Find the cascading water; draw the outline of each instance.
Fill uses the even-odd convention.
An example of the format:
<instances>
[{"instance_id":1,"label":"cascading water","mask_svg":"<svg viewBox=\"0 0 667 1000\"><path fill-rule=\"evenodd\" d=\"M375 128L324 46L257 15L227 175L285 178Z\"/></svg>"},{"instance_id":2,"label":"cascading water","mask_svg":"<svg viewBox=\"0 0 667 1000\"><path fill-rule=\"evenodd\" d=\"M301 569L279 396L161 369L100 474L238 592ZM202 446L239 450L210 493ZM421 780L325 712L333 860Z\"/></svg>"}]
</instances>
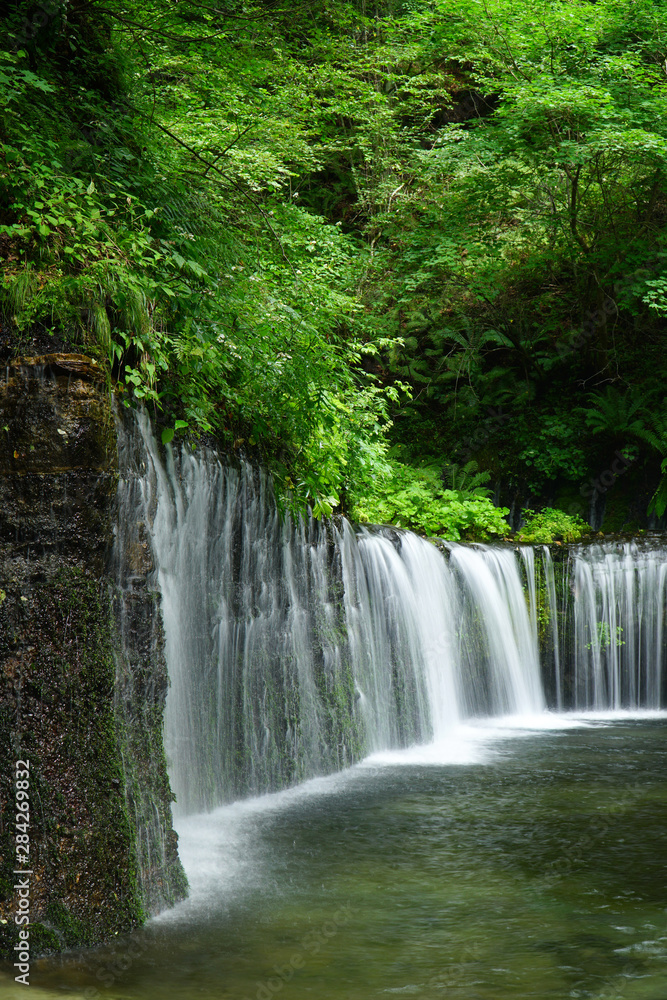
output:
<instances>
[{"instance_id":1,"label":"cascading water","mask_svg":"<svg viewBox=\"0 0 667 1000\"><path fill-rule=\"evenodd\" d=\"M542 546L541 559L541 573L544 585L542 601L543 616L548 623L548 631L543 644L543 657L548 668L547 688L552 690L553 703L558 712L564 708L563 692L563 680L561 670L561 637L559 625L559 619L564 617L559 611L560 606L558 601L553 561L548 546ZM533 591L536 608L538 607L535 586ZM548 681L553 678L553 690Z\"/></svg>"},{"instance_id":2,"label":"cascading water","mask_svg":"<svg viewBox=\"0 0 667 1000\"><path fill-rule=\"evenodd\" d=\"M480 683L473 685L468 694L469 714L531 714L545 709L541 685L535 620L524 595L515 553L510 548L451 546L451 561L460 574L473 601L466 624L467 642L475 635L474 622L485 638L484 646L490 659L487 675L487 696L483 704L479 705ZM467 674L474 678L480 649L473 646L469 653ZM528 562L532 569L532 551Z\"/></svg>"},{"instance_id":3,"label":"cascading water","mask_svg":"<svg viewBox=\"0 0 667 1000\"><path fill-rule=\"evenodd\" d=\"M519 568L512 550L449 545L444 551L413 534L389 529L354 531L348 523L294 523L279 518L267 476L245 464L225 467L214 453L166 452L166 461L154 439L147 415L138 415L134 446L142 451L141 501L152 539L162 606L171 686L165 716L166 749L179 810L189 813L241 795L275 788L348 765L370 751L439 739L466 716L539 711L543 708L535 627L523 594Z\"/></svg>"},{"instance_id":4,"label":"cascading water","mask_svg":"<svg viewBox=\"0 0 667 1000\"><path fill-rule=\"evenodd\" d=\"M664 548L649 542L641 546L636 543L608 543L576 548L571 557L572 562L574 675L571 702L576 709L659 709L665 702L664 679L664 628L667 570L667 555Z\"/></svg>"},{"instance_id":5,"label":"cascading water","mask_svg":"<svg viewBox=\"0 0 667 1000\"><path fill-rule=\"evenodd\" d=\"M223 467L212 453L194 457L184 451L177 470L170 452L164 467L145 416L138 420L150 466L144 481L146 510L154 509L151 528L161 594L171 686L165 714L165 739L173 787L181 811L192 812L238 795L290 783L316 771L328 771L348 764L356 755L351 744L358 738L353 716L354 689L342 648L339 604L334 595L335 576L330 564L334 552L325 526L280 524L266 476L247 467Z\"/></svg>"},{"instance_id":6,"label":"cascading water","mask_svg":"<svg viewBox=\"0 0 667 1000\"><path fill-rule=\"evenodd\" d=\"M162 605L171 688L166 707L165 742L179 812L192 813L244 795L274 789L347 766L370 752L444 738L468 717L535 714L546 710L658 707L661 703L666 564L657 550L601 545L577 548L555 573L549 549L433 543L394 528L354 529L348 522L294 522L279 517L267 475L244 463L226 466L214 452L182 450L179 456L157 447L147 416L139 414L131 446L141 452L140 503L151 538Z\"/></svg>"},{"instance_id":7,"label":"cascading water","mask_svg":"<svg viewBox=\"0 0 667 1000\"><path fill-rule=\"evenodd\" d=\"M114 694L116 729L123 766L126 805L133 822L138 880L143 909L153 915L186 895L187 882L178 857L176 839L173 833L169 789L164 787L164 760L159 721L168 687L167 667L162 650L162 625L158 611L160 598L151 579L153 566L146 524L150 513L145 504L145 479L150 467L147 457L128 434L122 433L119 440L119 478L117 496L119 512L112 555L112 603L117 641L113 649L116 663Z\"/></svg>"}]
</instances>

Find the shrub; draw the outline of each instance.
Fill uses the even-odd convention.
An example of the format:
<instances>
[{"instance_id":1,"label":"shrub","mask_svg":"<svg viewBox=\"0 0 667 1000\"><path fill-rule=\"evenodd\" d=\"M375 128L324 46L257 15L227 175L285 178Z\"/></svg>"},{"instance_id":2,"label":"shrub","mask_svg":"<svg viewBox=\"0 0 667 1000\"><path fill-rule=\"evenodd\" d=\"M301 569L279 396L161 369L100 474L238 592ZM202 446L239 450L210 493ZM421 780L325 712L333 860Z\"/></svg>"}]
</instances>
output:
<instances>
[{"instance_id":1,"label":"shrub","mask_svg":"<svg viewBox=\"0 0 667 1000\"><path fill-rule=\"evenodd\" d=\"M363 494L356 496L351 507L351 516L357 521L369 523L389 523L427 535L457 541L462 539L480 541L506 536L510 530L505 517L508 508L496 508L483 490L477 491L454 490L445 488L438 470L430 467L416 468L388 459L382 475L366 482Z\"/></svg>"},{"instance_id":2,"label":"shrub","mask_svg":"<svg viewBox=\"0 0 667 1000\"><path fill-rule=\"evenodd\" d=\"M590 525L579 517L569 515L559 509L551 508L545 508L539 512L528 509L522 511L525 523L515 537L517 541L547 544L556 541L576 542L591 531Z\"/></svg>"}]
</instances>

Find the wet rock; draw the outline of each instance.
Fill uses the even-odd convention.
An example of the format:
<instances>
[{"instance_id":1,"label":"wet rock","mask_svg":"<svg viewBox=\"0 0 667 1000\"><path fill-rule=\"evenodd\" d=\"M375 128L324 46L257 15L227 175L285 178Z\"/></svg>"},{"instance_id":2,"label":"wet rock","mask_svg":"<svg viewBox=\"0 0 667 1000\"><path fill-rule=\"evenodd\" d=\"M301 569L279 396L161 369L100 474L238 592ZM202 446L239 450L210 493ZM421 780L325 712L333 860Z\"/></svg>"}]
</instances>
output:
<instances>
[{"instance_id":1,"label":"wet rock","mask_svg":"<svg viewBox=\"0 0 667 1000\"><path fill-rule=\"evenodd\" d=\"M185 885L170 817L171 796L161 740L162 714L167 687L158 596L146 584L153 567L143 525L136 525L126 567L113 566L118 468L115 418L107 372L92 359L76 354L42 354L9 362L0 381L0 804L5 821L0 826L0 922L0 954L10 954L16 936L14 879L14 761L30 759L30 797L31 933L39 951L97 943L142 923L146 912L184 895ZM164 845L161 864L168 872L146 870L144 844L158 838ZM160 828L147 835L148 820Z\"/></svg>"}]
</instances>

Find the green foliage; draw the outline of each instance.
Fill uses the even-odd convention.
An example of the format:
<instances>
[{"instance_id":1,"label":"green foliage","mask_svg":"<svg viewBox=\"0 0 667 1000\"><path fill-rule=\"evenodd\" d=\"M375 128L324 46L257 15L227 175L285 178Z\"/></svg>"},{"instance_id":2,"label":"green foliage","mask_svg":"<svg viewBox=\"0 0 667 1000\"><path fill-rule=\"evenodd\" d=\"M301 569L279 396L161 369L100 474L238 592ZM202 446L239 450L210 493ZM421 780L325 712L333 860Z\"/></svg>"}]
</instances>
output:
<instances>
[{"instance_id":1,"label":"green foliage","mask_svg":"<svg viewBox=\"0 0 667 1000\"><path fill-rule=\"evenodd\" d=\"M569 515L560 510L552 508L545 508L539 512L527 509L521 511L525 522L515 537L516 541L543 544L548 544L555 541L576 542L591 531L590 526L578 516Z\"/></svg>"},{"instance_id":2,"label":"green foliage","mask_svg":"<svg viewBox=\"0 0 667 1000\"><path fill-rule=\"evenodd\" d=\"M390 209L373 219L374 267L369 276L368 301L381 304L385 333L402 337L387 360L391 370L413 386L413 399L394 415L396 435L408 453L473 457L500 479L539 495L552 483L582 482L599 468L600 438L639 434L663 378L665 220L667 216L665 164L664 70L660 54L667 39L664 5L611 0L594 4L497 0L492 3L440 0L428 9L418 8L394 36L420 50L412 65L412 93L420 82L429 88L430 120L419 147L406 152L394 175L395 188L404 185ZM502 408L503 424L480 434L479 427ZM643 399L631 386L643 385Z\"/></svg>"},{"instance_id":3,"label":"green foliage","mask_svg":"<svg viewBox=\"0 0 667 1000\"><path fill-rule=\"evenodd\" d=\"M591 394L590 399L594 405L588 409L584 410L584 419L593 434L607 434L613 437L623 437L640 434L644 428L644 423L639 414L643 401L641 397L631 392L620 393L614 386L609 386L604 393L597 393Z\"/></svg>"},{"instance_id":4,"label":"green foliage","mask_svg":"<svg viewBox=\"0 0 667 1000\"><path fill-rule=\"evenodd\" d=\"M489 497L491 492L485 485L491 478L489 471L480 471L476 461L470 460L463 466L453 463L446 464L443 471L443 480L448 489L463 494L469 494L482 497Z\"/></svg>"},{"instance_id":5,"label":"green foliage","mask_svg":"<svg viewBox=\"0 0 667 1000\"><path fill-rule=\"evenodd\" d=\"M282 54L271 24L262 27L251 10L248 29L231 18L230 29L202 41L212 26L207 12L155 11L149 3L111 4L90 16L76 7L67 21L26 51L4 53L7 80L2 125L0 188L6 208L0 218L0 235L8 249L0 307L15 330L17 344L39 325L107 358L128 403L147 402L168 417L162 440L168 444L180 430L212 432L229 447L253 452L274 469L285 503L300 511L309 503L317 517L332 512L348 479L373 461L388 422L387 403L396 390L379 386L362 364L368 352L378 350L354 329L359 306L351 289L360 249L342 229L299 205L295 180L319 169L322 159L310 138L321 128L331 131L330 96L341 82L322 74L320 122L311 120L311 79L302 63ZM60 56L63 45L76 52L89 73L102 63L114 65L114 104L109 103L106 81L77 87L77 66ZM359 82L371 107L379 99L374 86ZM151 71L145 71L143 44L150 48Z\"/></svg>"},{"instance_id":6,"label":"green foliage","mask_svg":"<svg viewBox=\"0 0 667 1000\"><path fill-rule=\"evenodd\" d=\"M662 462L660 467L661 475L660 481L648 505L648 513L654 513L659 518L663 517L667 508L667 457Z\"/></svg>"},{"instance_id":7,"label":"green foliage","mask_svg":"<svg viewBox=\"0 0 667 1000\"><path fill-rule=\"evenodd\" d=\"M615 626L613 637L610 625L606 622L601 621L596 623L596 630L595 635L585 647L589 650L593 649L602 650L610 649L613 645L618 648L626 644L622 637L624 631L622 626Z\"/></svg>"},{"instance_id":8,"label":"green foliage","mask_svg":"<svg viewBox=\"0 0 667 1000\"><path fill-rule=\"evenodd\" d=\"M389 512L368 484L385 480L382 497L418 489L387 477L387 449L416 468L426 462L444 470L460 503L481 502L491 477L505 495L530 504L598 476L601 450L632 437L653 461L665 378L667 135L664 75L667 4L645 0L520 0L435 0L431 3L380 2L371 14L357 1L315 5L157 5L148 0L67 5L28 33L33 8L21 0L9 10L0 65L0 244L4 259L0 304L17 352L36 328L105 357L127 404L148 403L162 424L165 445L182 434L212 433L227 449L248 452L272 467L285 505L321 516L361 500L383 517L438 528L437 510L419 522L417 497ZM471 533L463 512L450 530ZM436 506L444 499L423 486Z\"/></svg>"},{"instance_id":9,"label":"green foliage","mask_svg":"<svg viewBox=\"0 0 667 1000\"><path fill-rule=\"evenodd\" d=\"M667 419L664 408L665 404L664 399L660 410L656 407L645 413L646 419L650 422L650 426L643 426L637 432L637 436L649 445L653 453L657 453L661 458L660 472L661 476L657 487L648 504L648 514L655 514L658 518L662 518L667 510Z\"/></svg>"},{"instance_id":10,"label":"green foliage","mask_svg":"<svg viewBox=\"0 0 667 1000\"><path fill-rule=\"evenodd\" d=\"M352 517L361 522L394 524L428 535L457 541L463 539L479 541L505 536L510 530L504 516L509 512L506 508L498 508L477 489L472 491L449 489L445 487L437 470L432 468L415 468L388 459L382 474L363 484L366 490L356 496L351 511Z\"/></svg>"},{"instance_id":11,"label":"green foliage","mask_svg":"<svg viewBox=\"0 0 667 1000\"><path fill-rule=\"evenodd\" d=\"M568 480L579 481L584 477L586 466L585 456L579 445L581 434L580 429L571 414L559 413L553 415L543 414L538 429L526 428L522 434L517 433L517 437L524 446L519 453L519 457L527 468L527 479L533 489L539 490L542 483L552 481L559 477Z\"/></svg>"}]
</instances>

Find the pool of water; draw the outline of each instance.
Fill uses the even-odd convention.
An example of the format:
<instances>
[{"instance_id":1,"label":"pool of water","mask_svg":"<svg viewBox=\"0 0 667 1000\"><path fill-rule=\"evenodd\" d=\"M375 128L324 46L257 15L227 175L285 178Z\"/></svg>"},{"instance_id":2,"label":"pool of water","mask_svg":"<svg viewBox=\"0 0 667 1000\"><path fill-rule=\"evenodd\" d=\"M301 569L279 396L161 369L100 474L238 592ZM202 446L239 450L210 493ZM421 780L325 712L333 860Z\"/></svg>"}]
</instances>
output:
<instances>
[{"instance_id":1,"label":"pool of water","mask_svg":"<svg viewBox=\"0 0 667 1000\"><path fill-rule=\"evenodd\" d=\"M32 997L204 1000L391 1000L395 998L482 1000L569 998L604 1000L666 1000L667 988L667 724L665 716L645 719L553 718L539 730L516 723L470 726L441 746L373 757L347 772L285 792L224 807L211 814L180 821L181 852L193 888L190 899L111 947L32 963ZM6 972L0 979L0 995L8 1000L25 994Z\"/></svg>"}]
</instances>

